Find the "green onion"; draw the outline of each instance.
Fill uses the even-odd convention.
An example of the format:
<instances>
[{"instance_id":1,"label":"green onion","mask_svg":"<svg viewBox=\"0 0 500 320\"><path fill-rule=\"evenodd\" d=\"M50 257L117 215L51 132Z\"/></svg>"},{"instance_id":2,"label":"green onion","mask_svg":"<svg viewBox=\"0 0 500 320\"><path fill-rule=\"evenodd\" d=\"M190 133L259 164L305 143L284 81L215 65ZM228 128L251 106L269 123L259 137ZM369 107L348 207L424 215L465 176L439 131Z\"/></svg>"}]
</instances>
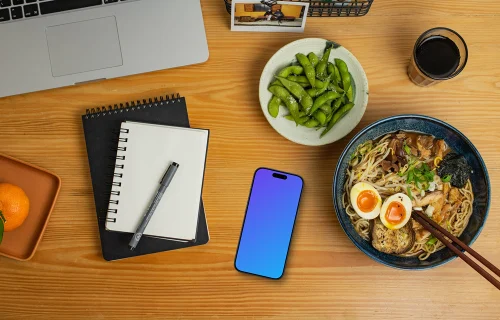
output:
<instances>
[{"instance_id":1,"label":"green onion","mask_svg":"<svg viewBox=\"0 0 500 320\"><path fill-rule=\"evenodd\" d=\"M407 190L407 192L410 199L413 200L414 199L412 194L411 191L410 187L408 185Z\"/></svg>"},{"instance_id":2,"label":"green onion","mask_svg":"<svg viewBox=\"0 0 500 320\"><path fill-rule=\"evenodd\" d=\"M425 243L428 245L433 245L439 240L434 236L433 236Z\"/></svg>"},{"instance_id":3,"label":"green onion","mask_svg":"<svg viewBox=\"0 0 500 320\"><path fill-rule=\"evenodd\" d=\"M413 181L414 175L414 171L412 170L408 172L407 181L409 183Z\"/></svg>"},{"instance_id":4,"label":"green onion","mask_svg":"<svg viewBox=\"0 0 500 320\"><path fill-rule=\"evenodd\" d=\"M403 146L404 150L408 156L409 155L411 154L411 149L408 145L404 144Z\"/></svg>"},{"instance_id":5,"label":"green onion","mask_svg":"<svg viewBox=\"0 0 500 320\"><path fill-rule=\"evenodd\" d=\"M434 179L434 173L432 172L426 172L425 175L425 179L426 177L427 181L432 182Z\"/></svg>"},{"instance_id":6,"label":"green onion","mask_svg":"<svg viewBox=\"0 0 500 320\"><path fill-rule=\"evenodd\" d=\"M451 175L447 175L441 179L443 182L450 182L452 177Z\"/></svg>"}]
</instances>

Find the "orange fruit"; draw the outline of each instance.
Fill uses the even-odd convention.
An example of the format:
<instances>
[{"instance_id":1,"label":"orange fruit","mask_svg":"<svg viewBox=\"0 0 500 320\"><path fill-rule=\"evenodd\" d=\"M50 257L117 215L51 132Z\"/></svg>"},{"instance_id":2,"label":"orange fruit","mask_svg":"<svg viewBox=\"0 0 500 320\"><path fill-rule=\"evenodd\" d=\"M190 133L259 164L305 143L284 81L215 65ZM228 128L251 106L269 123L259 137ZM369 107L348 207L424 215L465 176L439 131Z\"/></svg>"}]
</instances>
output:
<instances>
[{"instance_id":1,"label":"orange fruit","mask_svg":"<svg viewBox=\"0 0 500 320\"><path fill-rule=\"evenodd\" d=\"M4 231L11 231L21 226L27 217L29 212L30 204L29 200L27 196L23 190L19 187L8 183L0 183L0 210L5 218Z\"/></svg>"}]
</instances>

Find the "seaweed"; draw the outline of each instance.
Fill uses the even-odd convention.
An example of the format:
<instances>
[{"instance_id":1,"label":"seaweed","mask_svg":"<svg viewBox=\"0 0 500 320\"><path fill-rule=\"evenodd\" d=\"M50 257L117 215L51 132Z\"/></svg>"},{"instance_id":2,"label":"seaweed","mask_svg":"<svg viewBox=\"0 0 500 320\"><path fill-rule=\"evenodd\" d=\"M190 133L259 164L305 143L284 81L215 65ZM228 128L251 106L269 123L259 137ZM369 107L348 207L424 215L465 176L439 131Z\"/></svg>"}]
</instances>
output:
<instances>
[{"instance_id":1,"label":"seaweed","mask_svg":"<svg viewBox=\"0 0 500 320\"><path fill-rule=\"evenodd\" d=\"M472 171L471 167L468 164L464 156L460 155L456 153L448 153L443 159L440 163L437 172L442 179L448 176L451 177L450 182L452 186L459 188L463 188L467 182Z\"/></svg>"}]
</instances>

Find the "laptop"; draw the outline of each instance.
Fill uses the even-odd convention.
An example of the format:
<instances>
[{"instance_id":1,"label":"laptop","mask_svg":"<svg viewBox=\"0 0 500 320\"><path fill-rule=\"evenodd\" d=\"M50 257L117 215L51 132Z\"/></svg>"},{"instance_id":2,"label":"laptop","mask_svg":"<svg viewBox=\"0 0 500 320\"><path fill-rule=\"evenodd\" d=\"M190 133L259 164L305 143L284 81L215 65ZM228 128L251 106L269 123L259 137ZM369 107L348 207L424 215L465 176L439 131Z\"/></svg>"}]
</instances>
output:
<instances>
[{"instance_id":1,"label":"laptop","mask_svg":"<svg viewBox=\"0 0 500 320\"><path fill-rule=\"evenodd\" d=\"M200 0L12 0L0 0L0 44L2 49L0 63L0 97L60 87L193 64L205 62L209 54L200 2Z\"/></svg>"}]
</instances>

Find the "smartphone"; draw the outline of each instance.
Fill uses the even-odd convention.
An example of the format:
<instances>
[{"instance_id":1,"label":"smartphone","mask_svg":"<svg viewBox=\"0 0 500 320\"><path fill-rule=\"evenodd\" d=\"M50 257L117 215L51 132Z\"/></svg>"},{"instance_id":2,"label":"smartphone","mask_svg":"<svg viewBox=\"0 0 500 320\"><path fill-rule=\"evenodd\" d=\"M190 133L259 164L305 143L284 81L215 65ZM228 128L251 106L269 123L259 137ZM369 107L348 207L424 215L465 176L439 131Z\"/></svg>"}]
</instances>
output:
<instances>
[{"instance_id":1,"label":"smartphone","mask_svg":"<svg viewBox=\"0 0 500 320\"><path fill-rule=\"evenodd\" d=\"M283 275L303 187L303 179L297 175L260 167L255 172L243 224L235 260L235 267L238 271L273 279L280 279Z\"/></svg>"}]
</instances>

